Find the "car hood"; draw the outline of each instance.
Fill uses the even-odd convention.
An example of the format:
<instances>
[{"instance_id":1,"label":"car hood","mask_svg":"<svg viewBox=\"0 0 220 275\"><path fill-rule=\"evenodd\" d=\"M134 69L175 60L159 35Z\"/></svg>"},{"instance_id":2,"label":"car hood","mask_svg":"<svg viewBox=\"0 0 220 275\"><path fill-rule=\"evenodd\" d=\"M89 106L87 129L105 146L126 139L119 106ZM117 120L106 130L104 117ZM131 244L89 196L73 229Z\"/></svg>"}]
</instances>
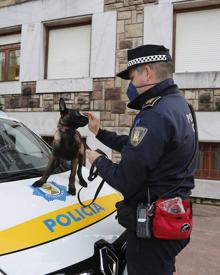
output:
<instances>
[{"instance_id":1,"label":"car hood","mask_svg":"<svg viewBox=\"0 0 220 275\"><path fill-rule=\"evenodd\" d=\"M60 268L81 260L92 255L94 247L94 242L101 238L110 238L112 242L123 232L123 228L114 221L115 203L123 198L117 192L105 183L96 201L89 207L85 208L79 204L77 197L67 194L68 186L68 182L70 172L58 174L50 176L45 187L41 188L33 188L32 185L37 178L28 179L11 182L0 183L0 204L1 208L0 215L0 254L6 257L1 257L2 265L8 267L18 261L22 262L24 258L27 266L26 257L28 255L31 265L33 255L33 262L41 264L45 273L53 270L54 264L50 267L50 262L51 258L56 259L63 244L65 246L64 253L77 245L81 245L76 250L56 262L56 269ZM102 179L98 177L92 182L90 182L88 188L84 188L81 193L81 199L84 203L88 203L93 199L95 192ZM90 172L88 168L83 168L83 175L86 180ZM48 261L44 268L41 262L43 254ZM76 178L76 187L77 191L81 188ZM53 250L50 254L46 253L45 249Z\"/></svg>"}]
</instances>

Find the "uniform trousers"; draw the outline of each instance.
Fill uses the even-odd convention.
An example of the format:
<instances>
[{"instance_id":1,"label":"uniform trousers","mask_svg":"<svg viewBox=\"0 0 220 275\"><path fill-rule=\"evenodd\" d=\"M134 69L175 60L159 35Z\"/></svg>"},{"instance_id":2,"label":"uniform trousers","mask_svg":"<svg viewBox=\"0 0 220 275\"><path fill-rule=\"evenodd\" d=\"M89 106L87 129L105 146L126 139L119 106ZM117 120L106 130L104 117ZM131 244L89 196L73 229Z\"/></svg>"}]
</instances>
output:
<instances>
[{"instance_id":1,"label":"uniform trousers","mask_svg":"<svg viewBox=\"0 0 220 275\"><path fill-rule=\"evenodd\" d=\"M128 275L173 275L173 272L175 272L175 258L178 254L189 242L190 238L182 240L166 240L153 238L149 239L141 239L136 237L135 233L127 231L127 248L126 255Z\"/></svg>"}]
</instances>

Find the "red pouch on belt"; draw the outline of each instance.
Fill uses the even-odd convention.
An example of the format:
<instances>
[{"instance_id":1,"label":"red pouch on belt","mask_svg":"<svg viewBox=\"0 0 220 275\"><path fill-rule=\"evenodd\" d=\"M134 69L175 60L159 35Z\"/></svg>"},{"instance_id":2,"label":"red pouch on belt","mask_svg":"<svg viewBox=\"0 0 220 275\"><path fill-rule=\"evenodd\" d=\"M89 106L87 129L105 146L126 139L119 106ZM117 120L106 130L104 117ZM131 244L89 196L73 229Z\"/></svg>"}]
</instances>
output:
<instances>
[{"instance_id":1,"label":"red pouch on belt","mask_svg":"<svg viewBox=\"0 0 220 275\"><path fill-rule=\"evenodd\" d=\"M155 207L152 228L153 234L156 238L173 240L184 239L189 237L192 230L192 220L191 209L189 200L183 200L178 197L173 199L158 199L155 203Z\"/></svg>"}]
</instances>

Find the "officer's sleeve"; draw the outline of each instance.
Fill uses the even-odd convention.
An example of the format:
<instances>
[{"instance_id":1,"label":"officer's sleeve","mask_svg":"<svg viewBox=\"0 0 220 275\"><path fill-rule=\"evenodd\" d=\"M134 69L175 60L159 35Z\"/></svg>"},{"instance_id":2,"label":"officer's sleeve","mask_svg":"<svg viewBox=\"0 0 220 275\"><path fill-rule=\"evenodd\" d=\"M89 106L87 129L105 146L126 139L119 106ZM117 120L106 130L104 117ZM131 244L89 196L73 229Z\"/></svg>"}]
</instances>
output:
<instances>
[{"instance_id":1,"label":"officer's sleeve","mask_svg":"<svg viewBox=\"0 0 220 275\"><path fill-rule=\"evenodd\" d=\"M117 135L116 133L109 131L101 129L99 129L98 134L97 132L96 138L100 141L105 145L110 148L119 152L121 152L122 149L124 145L126 145L128 141L128 135Z\"/></svg>"},{"instance_id":2,"label":"officer's sleeve","mask_svg":"<svg viewBox=\"0 0 220 275\"><path fill-rule=\"evenodd\" d=\"M104 157L97 162L97 168L100 175L107 183L120 192L126 197L130 197L136 195L147 183L150 171L156 169L165 150L171 134L171 126L166 119L159 114L154 112L153 110L144 111L144 115L141 119L141 121L136 127L132 129L129 139L128 144L123 148L121 161L117 164Z\"/></svg>"}]
</instances>

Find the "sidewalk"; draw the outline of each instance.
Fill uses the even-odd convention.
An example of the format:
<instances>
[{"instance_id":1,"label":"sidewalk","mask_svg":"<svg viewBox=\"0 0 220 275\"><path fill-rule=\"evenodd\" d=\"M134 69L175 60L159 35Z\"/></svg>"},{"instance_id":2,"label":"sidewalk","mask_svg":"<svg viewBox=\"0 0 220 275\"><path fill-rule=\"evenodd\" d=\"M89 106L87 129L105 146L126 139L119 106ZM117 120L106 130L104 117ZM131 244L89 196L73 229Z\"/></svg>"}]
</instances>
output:
<instances>
[{"instance_id":1,"label":"sidewalk","mask_svg":"<svg viewBox=\"0 0 220 275\"><path fill-rule=\"evenodd\" d=\"M194 220L193 231L191 237L191 241L189 245L177 256L177 260L176 267L177 271L174 275L220 275L220 207L216 206L206 205L193 204L193 212Z\"/></svg>"}]
</instances>

